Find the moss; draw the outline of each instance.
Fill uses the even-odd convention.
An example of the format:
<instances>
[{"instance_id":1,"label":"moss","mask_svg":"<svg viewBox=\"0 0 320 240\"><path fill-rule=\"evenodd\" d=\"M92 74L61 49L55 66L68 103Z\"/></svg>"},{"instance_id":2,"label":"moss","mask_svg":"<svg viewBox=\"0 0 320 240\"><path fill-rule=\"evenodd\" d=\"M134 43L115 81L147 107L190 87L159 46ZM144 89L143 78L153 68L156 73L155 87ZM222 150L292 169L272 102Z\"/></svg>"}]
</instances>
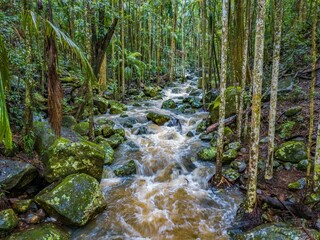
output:
<instances>
[{"instance_id":1,"label":"moss","mask_svg":"<svg viewBox=\"0 0 320 240\"><path fill-rule=\"evenodd\" d=\"M283 140L284 139L291 137L292 135L293 130L296 124L296 123L292 121L290 121L283 123L280 127L280 136Z\"/></svg>"},{"instance_id":2,"label":"moss","mask_svg":"<svg viewBox=\"0 0 320 240\"><path fill-rule=\"evenodd\" d=\"M147 97L151 97L153 98L159 96L159 93L161 89L162 88L154 87L145 86L144 89L144 93Z\"/></svg>"},{"instance_id":3,"label":"moss","mask_svg":"<svg viewBox=\"0 0 320 240\"><path fill-rule=\"evenodd\" d=\"M302 111L302 107L300 106L296 107L293 107L285 111L284 114L285 116L290 117L294 116L300 112Z\"/></svg>"},{"instance_id":4,"label":"moss","mask_svg":"<svg viewBox=\"0 0 320 240\"><path fill-rule=\"evenodd\" d=\"M294 182L288 184L288 188L292 190L299 190L303 189L306 185L307 183L306 178L302 178Z\"/></svg>"},{"instance_id":5,"label":"moss","mask_svg":"<svg viewBox=\"0 0 320 240\"><path fill-rule=\"evenodd\" d=\"M41 224L13 234L7 239L10 240L30 240L34 239L39 240L67 240L71 239L71 237L69 233L56 225L52 223L47 223L49 224Z\"/></svg>"},{"instance_id":6,"label":"moss","mask_svg":"<svg viewBox=\"0 0 320 240\"><path fill-rule=\"evenodd\" d=\"M95 96L94 99L94 106L96 106L98 110L101 114L103 114L107 112L109 105L109 101L104 98L100 96Z\"/></svg>"},{"instance_id":7,"label":"moss","mask_svg":"<svg viewBox=\"0 0 320 240\"><path fill-rule=\"evenodd\" d=\"M73 130L82 136L87 136L89 132L89 122L81 122L73 126Z\"/></svg>"},{"instance_id":8,"label":"moss","mask_svg":"<svg viewBox=\"0 0 320 240\"><path fill-rule=\"evenodd\" d=\"M128 176L136 173L136 166L134 160L130 160L128 163L123 166L120 167L115 170L114 171L115 175L119 177L126 176Z\"/></svg>"},{"instance_id":9,"label":"moss","mask_svg":"<svg viewBox=\"0 0 320 240\"><path fill-rule=\"evenodd\" d=\"M23 213L27 211L32 203L34 201L31 199L27 199L25 200L18 200L12 203L12 207L15 211L19 213Z\"/></svg>"},{"instance_id":10,"label":"moss","mask_svg":"<svg viewBox=\"0 0 320 240\"><path fill-rule=\"evenodd\" d=\"M115 134L117 134L124 138L125 136L125 130L123 128L119 128L114 130L115 132Z\"/></svg>"},{"instance_id":11,"label":"moss","mask_svg":"<svg viewBox=\"0 0 320 240\"><path fill-rule=\"evenodd\" d=\"M48 187L42 191L35 197L35 201L49 213L49 215L57 217L66 224L74 226L83 226L97 213L104 209L106 203L99 186L99 182L94 178L85 174L73 174L70 175L60 182Z\"/></svg>"},{"instance_id":12,"label":"moss","mask_svg":"<svg viewBox=\"0 0 320 240\"><path fill-rule=\"evenodd\" d=\"M112 136L115 132L115 131L112 126L108 125L104 125L103 127L102 125L102 134L104 137L108 137Z\"/></svg>"},{"instance_id":13,"label":"moss","mask_svg":"<svg viewBox=\"0 0 320 240\"><path fill-rule=\"evenodd\" d=\"M205 161L214 161L216 159L217 155L217 148L215 147L211 147L209 148L205 148L201 150L197 153L198 158Z\"/></svg>"},{"instance_id":14,"label":"moss","mask_svg":"<svg viewBox=\"0 0 320 240\"><path fill-rule=\"evenodd\" d=\"M303 171L307 170L308 164L308 159L303 159L305 160L301 160L298 164L297 169Z\"/></svg>"},{"instance_id":15,"label":"moss","mask_svg":"<svg viewBox=\"0 0 320 240\"><path fill-rule=\"evenodd\" d=\"M278 149L275 153L275 158L281 161L294 163L298 163L298 162L307 158L307 149L305 143L302 142L290 141L289 142L283 143Z\"/></svg>"},{"instance_id":16,"label":"moss","mask_svg":"<svg viewBox=\"0 0 320 240\"><path fill-rule=\"evenodd\" d=\"M49 147L53 144L56 139L56 137L49 125L48 123L44 122L34 122L33 125L34 125L35 141L35 149L38 154L39 154L41 159L45 159L48 157L47 154Z\"/></svg>"},{"instance_id":17,"label":"moss","mask_svg":"<svg viewBox=\"0 0 320 240\"><path fill-rule=\"evenodd\" d=\"M17 226L19 220L15 213L12 209L8 209L0 211L0 233L7 232L13 229Z\"/></svg>"},{"instance_id":18,"label":"moss","mask_svg":"<svg viewBox=\"0 0 320 240\"><path fill-rule=\"evenodd\" d=\"M222 160L223 164L230 164L233 160L237 158L238 154L238 151L235 149L231 149L227 150L227 151L223 153L223 158Z\"/></svg>"},{"instance_id":19,"label":"moss","mask_svg":"<svg viewBox=\"0 0 320 240\"><path fill-rule=\"evenodd\" d=\"M153 112L149 112L151 113L148 113L146 117L147 117L147 119L152 121L158 125L160 125L160 126L165 124L166 122L170 121L170 117L166 115L162 114L160 114Z\"/></svg>"},{"instance_id":20,"label":"moss","mask_svg":"<svg viewBox=\"0 0 320 240\"><path fill-rule=\"evenodd\" d=\"M110 137L104 140L114 149L117 148L120 144L124 142L124 138L118 134L115 134Z\"/></svg>"},{"instance_id":21,"label":"moss","mask_svg":"<svg viewBox=\"0 0 320 240\"><path fill-rule=\"evenodd\" d=\"M73 116L69 115L66 115L62 117L62 126L65 127L70 128L75 125L77 124L77 122L75 118Z\"/></svg>"},{"instance_id":22,"label":"moss","mask_svg":"<svg viewBox=\"0 0 320 240\"><path fill-rule=\"evenodd\" d=\"M175 109L177 106L174 100L170 99L167 100L162 103L162 104L161 108L166 109Z\"/></svg>"},{"instance_id":23,"label":"moss","mask_svg":"<svg viewBox=\"0 0 320 240\"><path fill-rule=\"evenodd\" d=\"M240 178L240 175L238 171L232 168L227 169L223 170L223 174L222 172L223 175L228 181L233 182Z\"/></svg>"},{"instance_id":24,"label":"moss","mask_svg":"<svg viewBox=\"0 0 320 240\"><path fill-rule=\"evenodd\" d=\"M105 159L104 163L108 165L111 165L113 163L114 159L114 151L112 147L110 145L106 140L101 140L103 141L100 141L99 145L104 149L105 153Z\"/></svg>"}]
</instances>

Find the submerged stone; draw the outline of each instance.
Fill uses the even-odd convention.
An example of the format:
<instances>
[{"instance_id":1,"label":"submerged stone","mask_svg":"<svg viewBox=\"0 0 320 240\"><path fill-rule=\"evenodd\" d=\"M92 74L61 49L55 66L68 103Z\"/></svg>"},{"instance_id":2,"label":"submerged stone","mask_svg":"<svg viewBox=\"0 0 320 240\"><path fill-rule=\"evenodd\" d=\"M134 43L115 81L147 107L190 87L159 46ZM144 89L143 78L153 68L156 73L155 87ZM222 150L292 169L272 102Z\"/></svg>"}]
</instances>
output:
<instances>
[{"instance_id":1,"label":"submerged stone","mask_svg":"<svg viewBox=\"0 0 320 240\"><path fill-rule=\"evenodd\" d=\"M9 190L15 188L19 189L24 187L30 183L38 174L37 169L32 165L24 162L2 159L0 159L0 185L2 189Z\"/></svg>"},{"instance_id":2,"label":"submerged stone","mask_svg":"<svg viewBox=\"0 0 320 240\"><path fill-rule=\"evenodd\" d=\"M45 166L45 172L44 174L45 178L48 182L52 182L58 180L67 176L71 174L78 173L85 173L94 177L99 180L101 179L105 157L105 153L103 149L98 145L87 141L79 142L72 142L64 138L60 138L51 146L48 153L49 157L47 160L43 161Z\"/></svg>"},{"instance_id":3,"label":"submerged stone","mask_svg":"<svg viewBox=\"0 0 320 240\"><path fill-rule=\"evenodd\" d=\"M305 144L304 142L288 141L290 142L283 143L275 153L275 158L281 161L286 162L297 163L307 158L307 149Z\"/></svg>"},{"instance_id":4,"label":"submerged stone","mask_svg":"<svg viewBox=\"0 0 320 240\"><path fill-rule=\"evenodd\" d=\"M36 196L35 201L48 212L50 216L56 217L66 224L74 226L83 226L95 215L103 210L106 205L105 199L100 189L99 182L94 178L86 174L74 174L67 177L58 183L54 183L43 190Z\"/></svg>"},{"instance_id":5,"label":"submerged stone","mask_svg":"<svg viewBox=\"0 0 320 240\"><path fill-rule=\"evenodd\" d=\"M41 240L70 240L71 238L70 234L66 231L56 225L52 223L48 223L44 224L40 224L24 230L20 232L13 233L8 239L9 240L34 240L32 239Z\"/></svg>"},{"instance_id":6,"label":"submerged stone","mask_svg":"<svg viewBox=\"0 0 320 240\"><path fill-rule=\"evenodd\" d=\"M129 162L122 166L114 170L115 175L119 177L128 176L133 175L131 174L136 174L136 166L134 160L130 160Z\"/></svg>"},{"instance_id":7,"label":"submerged stone","mask_svg":"<svg viewBox=\"0 0 320 240\"><path fill-rule=\"evenodd\" d=\"M146 117L147 117L147 119L152 121L156 124L160 126L165 124L166 122L170 121L170 117L166 115L153 112L149 112Z\"/></svg>"}]
</instances>

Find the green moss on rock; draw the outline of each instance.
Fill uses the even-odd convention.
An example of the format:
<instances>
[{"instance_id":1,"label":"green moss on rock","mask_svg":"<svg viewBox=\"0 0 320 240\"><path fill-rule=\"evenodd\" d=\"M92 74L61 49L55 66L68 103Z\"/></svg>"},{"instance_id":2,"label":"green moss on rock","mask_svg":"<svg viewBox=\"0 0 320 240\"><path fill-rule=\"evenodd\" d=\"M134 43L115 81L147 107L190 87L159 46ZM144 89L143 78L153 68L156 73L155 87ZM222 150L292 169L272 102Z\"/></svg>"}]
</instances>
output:
<instances>
[{"instance_id":1,"label":"green moss on rock","mask_svg":"<svg viewBox=\"0 0 320 240\"><path fill-rule=\"evenodd\" d=\"M104 125L103 127L102 125L102 134L104 137L108 137L112 136L115 132L115 131L112 126L108 125Z\"/></svg>"},{"instance_id":2,"label":"green moss on rock","mask_svg":"<svg viewBox=\"0 0 320 240\"><path fill-rule=\"evenodd\" d=\"M146 117L147 117L147 119L152 121L156 124L160 126L165 124L166 122L170 121L170 117L166 115L153 112L149 112Z\"/></svg>"},{"instance_id":3,"label":"green moss on rock","mask_svg":"<svg viewBox=\"0 0 320 240\"><path fill-rule=\"evenodd\" d=\"M23 200L19 200L12 202L12 205L11 203L13 210L14 208L14 211L18 213L22 213L26 212L29 208L33 201L32 199L27 199Z\"/></svg>"},{"instance_id":4,"label":"green moss on rock","mask_svg":"<svg viewBox=\"0 0 320 240\"><path fill-rule=\"evenodd\" d=\"M302 178L294 182L288 184L288 188L292 190L300 190L304 188L306 186L307 182L306 178Z\"/></svg>"},{"instance_id":5,"label":"green moss on rock","mask_svg":"<svg viewBox=\"0 0 320 240\"><path fill-rule=\"evenodd\" d=\"M100 96L95 96L94 99L94 106L96 106L98 110L101 114L103 114L107 112L109 105L109 101L104 98Z\"/></svg>"},{"instance_id":6,"label":"green moss on rock","mask_svg":"<svg viewBox=\"0 0 320 240\"><path fill-rule=\"evenodd\" d=\"M49 147L53 144L56 139L55 135L50 127L48 123L44 122L34 122L33 125L34 125L35 141L35 149L38 154L39 154L40 158L44 158L43 159L47 158L47 154Z\"/></svg>"},{"instance_id":7,"label":"green moss on rock","mask_svg":"<svg viewBox=\"0 0 320 240\"><path fill-rule=\"evenodd\" d=\"M302 107L300 106L296 106L298 107L293 107L285 111L284 114L285 116L290 117L294 116L300 112L302 111Z\"/></svg>"},{"instance_id":8,"label":"green moss on rock","mask_svg":"<svg viewBox=\"0 0 320 240\"><path fill-rule=\"evenodd\" d=\"M83 226L95 215L103 210L106 205L106 202L100 188L99 183L96 179L86 174L72 174L67 177L58 183L55 183L46 188L35 197L35 201L52 216L59 218L63 223L74 226Z\"/></svg>"},{"instance_id":9,"label":"green moss on rock","mask_svg":"<svg viewBox=\"0 0 320 240\"><path fill-rule=\"evenodd\" d=\"M275 153L275 158L281 161L286 162L297 163L307 158L307 149L305 144L304 142L288 141L290 142L283 143L278 149Z\"/></svg>"},{"instance_id":10,"label":"green moss on rock","mask_svg":"<svg viewBox=\"0 0 320 240\"><path fill-rule=\"evenodd\" d=\"M240 177L240 173L236 170L232 168L228 168L230 169L224 169L222 175L223 173L223 175L228 181L233 182L239 179Z\"/></svg>"},{"instance_id":11,"label":"green moss on rock","mask_svg":"<svg viewBox=\"0 0 320 240\"><path fill-rule=\"evenodd\" d=\"M108 165L111 165L113 163L114 159L114 151L113 149L107 141L103 139L103 140L100 141L99 145L104 149L105 153L105 159L104 163Z\"/></svg>"},{"instance_id":12,"label":"green moss on rock","mask_svg":"<svg viewBox=\"0 0 320 240\"><path fill-rule=\"evenodd\" d=\"M15 228L17 225L19 220L15 213L12 209L8 209L0 211L0 237L2 233L8 232Z\"/></svg>"},{"instance_id":13,"label":"green moss on rock","mask_svg":"<svg viewBox=\"0 0 320 240\"><path fill-rule=\"evenodd\" d=\"M87 136L89 132L89 122L81 122L73 126L73 130L82 136Z\"/></svg>"},{"instance_id":14,"label":"green moss on rock","mask_svg":"<svg viewBox=\"0 0 320 240\"><path fill-rule=\"evenodd\" d=\"M110 137L104 140L114 149L116 149L120 144L124 142L125 139L121 136L119 134L115 134Z\"/></svg>"},{"instance_id":15,"label":"green moss on rock","mask_svg":"<svg viewBox=\"0 0 320 240\"><path fill-rule=\"evenodd\" d=\"M217 153L217 148L215 147L208 147L210 148L205 148L201 150L197 153L198 158L205 161L214 161L216 159Z\"/></svg>"},{"instance_id":16,"label":"green moss on rock","mask_svg":"<svg viewBox=\"0 0 320 240\"><path fill-rule=\"evenodd\" d=\"M128 163L114 170L115 175L119 177L128 176L134 174L136 174L136 166L134 160L130 160Z\"/></svg>"},{"instance_id":17,"label":"green moss on rock","mask_svg":"<svg viewBox=\"0 0 320 240\"><path fill-rule=\"evenodd\" d=\"M162 103L162 104L161 108L166 109L175 109L177 106L174 100L170 99L167 100Z\"/></svg>"},{"instance_id":18,"label":"green moss on rock","mask_svg":"<svg viewBox=\"0 0 320 240\"><path fill-rule=\"evenodd\" d=\"M75 125L77 124L77 122L75 118L73 116L69 115L64 115L62 118L62 126L65 127L70 128Z\"/></svg>"},{"instance_id":19,"label":"green moss on rock","mask_svg":"<svg viewBox=\"0 0 320 240\"><path fill-rule=\"evenodd\" d=\"M48 182L52 182L58 180L67 176L71 174L78 173L85 173L94 177L99 180L101 179L105 157L105 153L103 149L98 145L87 141L79 142L72 142L64 138L60 138L50 147L48 156L49 155L48 159L44 161L45 169L45 178Z\"/></svg>"},{"instance_id":20,"label":"green moss on rock","mask_svg":"<svg viewBox=\"0 0 320 240\"><path fill-rule=\"evenodd\" d=\"M235 149L231 149L227 150L227 151L223 153L223 157L222 162L224 165L229 164L234 160L236 159L238 155L238 151Z\"/></svg>"},{"instance_id":21,"label":"green moss on rock","mask_svg":"<svg viewBox=\"0 0 320 240\"><path fill-rule=\"evenodd\" d=\"M284 139L291 137L292 135L293 130L296 124L296 123L292 121L290 121L283 123L280 127L280 136L283 140Z\"/></svg>"}]
</instances>

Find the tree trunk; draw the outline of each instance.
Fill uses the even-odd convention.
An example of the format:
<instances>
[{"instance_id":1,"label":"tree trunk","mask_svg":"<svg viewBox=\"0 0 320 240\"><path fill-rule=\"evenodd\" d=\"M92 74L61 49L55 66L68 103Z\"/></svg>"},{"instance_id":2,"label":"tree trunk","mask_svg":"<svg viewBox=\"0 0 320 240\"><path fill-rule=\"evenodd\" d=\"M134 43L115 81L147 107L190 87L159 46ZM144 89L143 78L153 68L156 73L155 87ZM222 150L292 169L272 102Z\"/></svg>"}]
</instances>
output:
<instances>
[{"instance_id":1,"label":"tree trunk","mask_svg":"<svg viewBox=\"0 0 320 240\"><path fill-rule=\"evenodd\" d=\"M206 48L206 0L202 0L202 90L203 108L205 108L205 103L206 87L207 83L206 74L206 57L207 53Z\"/></svg>"}]
</instances>

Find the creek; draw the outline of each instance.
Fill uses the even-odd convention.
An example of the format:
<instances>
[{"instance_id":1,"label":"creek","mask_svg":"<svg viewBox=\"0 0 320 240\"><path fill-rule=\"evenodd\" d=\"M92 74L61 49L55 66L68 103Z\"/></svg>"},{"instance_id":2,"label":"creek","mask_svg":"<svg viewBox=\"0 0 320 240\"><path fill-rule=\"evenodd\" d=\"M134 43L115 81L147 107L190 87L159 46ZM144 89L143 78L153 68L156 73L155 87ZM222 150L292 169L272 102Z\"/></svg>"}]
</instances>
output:
<instances>
[{"instance_id":1,"label":"creek","mask_svg":"<svg viewBox=\"0 0 320 240\"><path fill-rule=\"evenodd\" d=\"M193 137L186 136L189 131L195 132L196 127L208 113L201 111L183 114L172 111L161 109L162 101L172 99L179 103L185 98L189 96L190 91L197 88L197 77L191 74L185 84L173 85L163 89L163 100L150 100L141 102L139 106L128 105L127 118L134 119L133 129L125 126L123 118L118 115L110 116L111 120L115 121L117 125L125 129L127 141L118 148L115 153L115 162L110 166L106 168L100 185L107 200L107 207L104 212L91 221L88 225L73 232L72 239L172 239L177 240L200 239L228 239L227 229L232 227L232 222L243 196L236 187L221 191L212 190L207 183L215 171L214 163L197 161L197 151L203 147L208 146L208 142L203 142L196 133ZM112 170L130 160L134 160L137 167L137 174L130 177L116 177ZM146 120L146 114L150 111L170 115L176 124L160 126ZM138 135L136 129L144 129Z\"/></svg>"}]
</instances>

